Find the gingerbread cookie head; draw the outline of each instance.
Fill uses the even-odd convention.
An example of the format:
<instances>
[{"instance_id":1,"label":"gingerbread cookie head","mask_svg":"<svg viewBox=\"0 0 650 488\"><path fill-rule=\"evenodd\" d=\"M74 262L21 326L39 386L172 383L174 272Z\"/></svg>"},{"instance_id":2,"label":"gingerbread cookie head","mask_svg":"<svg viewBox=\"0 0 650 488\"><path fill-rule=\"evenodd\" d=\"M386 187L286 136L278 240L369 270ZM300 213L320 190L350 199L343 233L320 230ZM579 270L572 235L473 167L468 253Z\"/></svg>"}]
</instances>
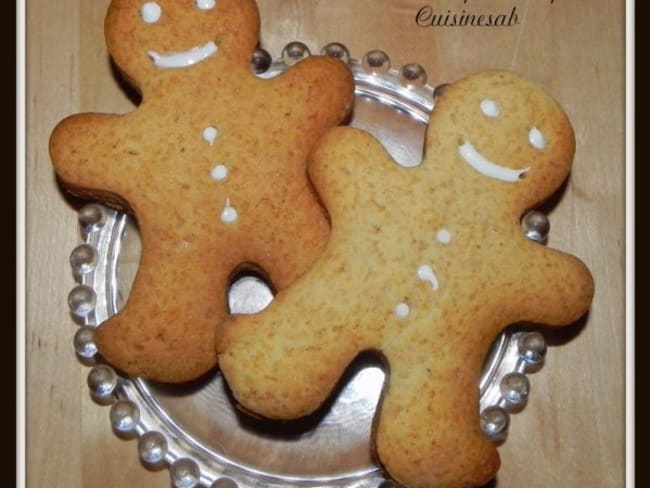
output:
<instances>
[{"instance_id":1,"label":"gingerbread cookie head","mask_svg":"<svg viewBox=\"0 0 650 488\"><path fill-rule=\"evenodd\" d=\"M251 0L116 0L111 3L105 22L105 32L110 54L118 66L138 88L166 77L179 75L176 71L204 65L217 65L211 69L250 69L250 59L258 39L259 29L259 16L255 2Z\"/></svg>"},{"instance_id":2,"label":"gingerbread cookie head","mask_svg":"<svg viewBox=\"0 0 650 488\"><path fill-rule=\"evenodd\" d=\"M437 102L428 132L427 146L436 165L462 165L454 171L461 178L471 180L484 179L482 186L485 192L491 194L504 192L517 201L517 210L535 205L556 190L569 172L575 147L574 134L568 118L558 104L546 93L528 81L508 73L494 71L460 81L448 87ZM448 158L449 154L456 154L456 158Z\"/></svg>"},{"instance_id":3,"label":"gingerbread cookie head","mask_svg":"<svg viewBox=\"0 0 650 488\"><path fill-rule=\"evenodd\" d=\"M422 164L411 168L400 167L372 135L349 127L334 128L323 136L312 153L309 172L330 214L333 228L327 247L311 269L291 287L278 293L270 306L257 316L235 317L219 339L220 365L236 399L259 415L284 419L306 415L322 405L354 358L363 351L376 352L385 360L388 376L373 427L373 444L377 458L388 474L404 486L415 488L465 488L482 486L494 476L500 464L497 450L480 429L479 386L482 364L492 342L505 327L521 321L560 327L578 320L588 309L595 290L591 274L579 259L525 238L519 222L527 207L550 195L568 174L574 150L572 129L557 103L529 82L509 72L482 72L452 84L439 100L431 116Z\"/></svg>"}]
</instances>

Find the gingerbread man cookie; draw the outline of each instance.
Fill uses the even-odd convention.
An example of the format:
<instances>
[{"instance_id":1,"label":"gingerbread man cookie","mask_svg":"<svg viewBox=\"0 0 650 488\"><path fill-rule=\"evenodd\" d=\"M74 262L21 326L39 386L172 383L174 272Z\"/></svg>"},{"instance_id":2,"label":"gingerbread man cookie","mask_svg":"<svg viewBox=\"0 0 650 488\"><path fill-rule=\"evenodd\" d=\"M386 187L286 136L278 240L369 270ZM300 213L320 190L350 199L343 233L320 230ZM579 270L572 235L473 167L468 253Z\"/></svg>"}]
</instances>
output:
<instances>
[{"instance_id":1,"label":"gingerbread man cookie","mask_svg":"<svg viewBox=\"0 0 650 488\"><path fill-rule=\"evenodd\" d=\"M509 72L492 71L473 75L450 86L436 105L427 130L424 160L415 168L399 167L373 136L352 128L334 128L319 142L310 162L310 174L332 218L331 239L312 269L288 289L279 293L269 307L257 316L237 316L227 321L218 343L221 367L237 400L248 410L273 419L289 419L304 416L318 408L335 388L345 369L361 351L376 351L385 361L388 378L374 423L373 440L377 459L392 478L411 488L454 488L478 486L491 480L499 466L498 452L480 430L478 385L484 358L495 337L510 323L528 322L557 326L574 322L588 310L594 291L591 274L579 259L528 240L519 227L522 214L550 196L568 175L574 152L574 133L559 105L535 85Z\"/></svg>"},{"instance_id":2,"label":"gingerbread man cookie","mask_svg":"<svg viewBox=\"0 0 650 488\"><path fill-rule=\"evenodd\" d=\"M308 151L325 130L341 122L350 111L354 97L354 80L348 68L336 58L316 56L305 59L272 80L261 80L251 72L251 57L258 41L259 15L254 0L114 0L110 5L105 24L106 39L112 59L142 95L142 103L133 111L125 115L83 114L68 117L55 128L50 141L51 156L58 177L71 192L130 209L136 217L142 237L142 255L137 275L125 308L99 327L96 338L100 353L115 366L132 375L168 382L180 382L196 378L216 365L215 328L227 314L227 289L232 276L243 267L254 267L269 277L274 287L281 290L303 273L321 251L329 235L329 222L305 174Z\"/></svg>"}]
</instances>

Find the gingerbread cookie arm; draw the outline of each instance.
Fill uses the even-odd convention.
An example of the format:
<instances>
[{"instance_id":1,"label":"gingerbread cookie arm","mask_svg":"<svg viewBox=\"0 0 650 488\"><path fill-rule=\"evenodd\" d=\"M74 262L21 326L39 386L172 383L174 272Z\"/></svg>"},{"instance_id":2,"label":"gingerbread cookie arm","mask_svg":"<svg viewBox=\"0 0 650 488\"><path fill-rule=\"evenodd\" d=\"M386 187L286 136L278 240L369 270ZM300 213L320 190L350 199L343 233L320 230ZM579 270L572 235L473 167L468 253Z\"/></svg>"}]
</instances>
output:
<instances>
[{"instance_id":1,"label":"gingerbread cookie arm","mask_svg":"<svg viewBox=\"0 0 650 488\"><path fill-rule=\"evenodd\" d=\"M126 165L117 155L116 149L121 141L119 135L118 126L123 117L119 115L99 114L90 113L70 116L59 123L54 130L50 138L49 147L52 162L57 174L70 192L83 197L99 197L124 207L126 203L119 194L121 172L126 170Z\"/></svg>"},{"instance_id":2,"label":"gingerbread cookie arm","mask_svg":"<svg viewBox=\"0 0 650 488\"><path fill-rule=\"evenodd\" d=\"M542 324L552 326L559 326L571 324L581 317L587 312L594 295L594 283L592 275L584 263L574 256L552 249L547 248L534 243L526 242L530 258L527 262L525 274L535 278L543 275L543 279L526 279L526 287L519 296L512 297L513 313L520 314L515 320Z\"/></svg>"},{"instance_id":3,"label":"gingerbread cookie arm","mask_svg":"<svg viewBox=\"0 0 650 488\"><path fill-rule=\"evenodd\" d=\"M358 210L363 206L371 205L373 198L367 196L373 192L384 193L383 189L377 185L377 179L367 177L372 174L381 176L380 181L404 178L409 170L398 166L380 142L369 133L359 129L348 127L335 127L326 133L319 141L311 154L309 166L309 175L331 216L333 228L341 227L345 222L353 221L358 213L350 211L351 207Z\"/></svg>"},{"instance_id":4,"label":"gingerbread cookie arm","mask_svg":"<svg viewBox=\"0 0 650 488\"><path fill-rule=\"evenodd\" d=\"M319 129L334 126L341 122L349 115L354 99L354 78L349 68L342 62L335 58L327 56L311 56L294 65L286 72L271 81L277 85L280 92L289 96L289 104L285 113L291 117L297 117L304 122L309 122L309 127L315 127Z\"/></svg>"}]
</instances>

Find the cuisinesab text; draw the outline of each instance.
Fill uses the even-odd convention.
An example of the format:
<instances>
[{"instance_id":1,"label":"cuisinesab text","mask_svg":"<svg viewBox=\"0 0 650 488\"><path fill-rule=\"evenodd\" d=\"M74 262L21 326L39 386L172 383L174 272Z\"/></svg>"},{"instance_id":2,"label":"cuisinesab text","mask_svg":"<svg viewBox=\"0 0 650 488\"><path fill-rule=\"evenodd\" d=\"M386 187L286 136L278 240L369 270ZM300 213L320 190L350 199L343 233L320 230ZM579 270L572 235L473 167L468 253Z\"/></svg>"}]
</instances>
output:
<instances>
[{"instance_id":1,"label":"cuisinesab text","mask_svg":"<svg viewBox=\"0 0 650 488\"><path fill-rule=\"evenodd\" d=\"M421 27L504 27L513 26L519 23L519 19L516 5L509 12L493 13L472 13L464 9L460 12L454 12L448 9L445 13L436 12L431 6L423 6L418 11L415 17L416 24Z\"/></svg>"}]
</instances>

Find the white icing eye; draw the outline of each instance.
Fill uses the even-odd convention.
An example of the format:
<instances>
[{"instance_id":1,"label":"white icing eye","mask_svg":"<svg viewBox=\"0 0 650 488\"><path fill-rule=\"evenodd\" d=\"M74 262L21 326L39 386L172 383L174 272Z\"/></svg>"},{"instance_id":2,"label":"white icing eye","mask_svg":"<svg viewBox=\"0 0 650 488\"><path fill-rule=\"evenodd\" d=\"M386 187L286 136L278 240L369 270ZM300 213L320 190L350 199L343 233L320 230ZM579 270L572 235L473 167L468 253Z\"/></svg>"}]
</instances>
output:
<instances>
[{"instance_id":1,"label":"white icing eye","mask_svg":"<svg viewBox=\"0 0 650 488\"><path fill-rule=\"evenodd\" d=\"M152 24L157 22L161 19L162 10L159 4L155 2L147 2L142 5L140 13L142 18L145 23Z\"/></svg>"},{"instance_id":2,"label":"white icing eye","mask_svg":"<svg viewBox=\"0 0 650 488\"><path fill-rule=\"evenodd\" d=\"M546 140L543 134L540 130L534 127L529 131L529 141L532 146L540 151L546 147Z\"/></svg>"},{"instance_id":3,"label":"white icing eye","mask_svg":"<svg viewBox=\"0 0 650 488\"><path fill-rule=\"evenodd\" d=\"M216 7L216 0L196 0L196 4L199 9L204 10L210 10Z\"/></svg>"},{"instance_id":4,"label":"white icing eye","mask_svg":"<svg viewBox=\"0 0 650 488\"><path fill-rule=\"evenodd\" d=\"M498 104L493 100L489 99L485 99L481 101L480 107L483 114L487 116L492 118L500 116L500 108Z\"/></svg>"}]
</instances>

